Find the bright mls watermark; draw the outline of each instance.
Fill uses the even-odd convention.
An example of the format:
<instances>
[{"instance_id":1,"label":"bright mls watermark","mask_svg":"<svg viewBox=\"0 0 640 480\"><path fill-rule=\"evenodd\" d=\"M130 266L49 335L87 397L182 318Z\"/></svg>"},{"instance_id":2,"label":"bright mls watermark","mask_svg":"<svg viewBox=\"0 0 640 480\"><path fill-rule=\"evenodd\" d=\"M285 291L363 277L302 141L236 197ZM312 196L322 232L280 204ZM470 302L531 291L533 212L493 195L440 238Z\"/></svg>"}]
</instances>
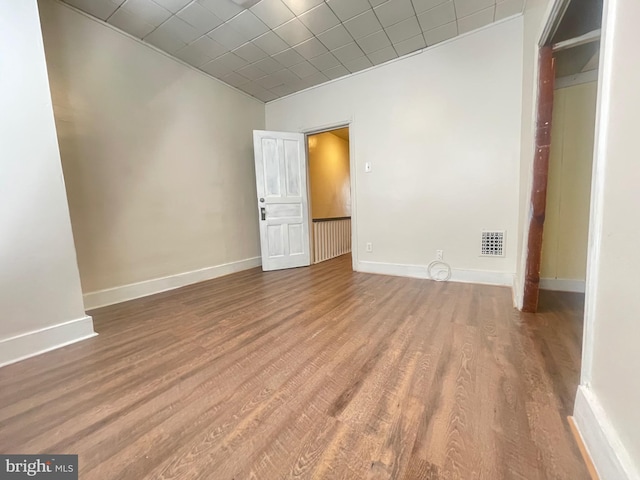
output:
<instances>
[{"instance_id":1,"label":"bright mls watermark","mask_svg":"<svg viewBox=\"0 0 640 480\"><path fill-rule=\"evenodd\" d=\"M78 455L45 455L0 455L0 480L38 479L57 480L78 480Z\"/></svg>"}]
</instances>

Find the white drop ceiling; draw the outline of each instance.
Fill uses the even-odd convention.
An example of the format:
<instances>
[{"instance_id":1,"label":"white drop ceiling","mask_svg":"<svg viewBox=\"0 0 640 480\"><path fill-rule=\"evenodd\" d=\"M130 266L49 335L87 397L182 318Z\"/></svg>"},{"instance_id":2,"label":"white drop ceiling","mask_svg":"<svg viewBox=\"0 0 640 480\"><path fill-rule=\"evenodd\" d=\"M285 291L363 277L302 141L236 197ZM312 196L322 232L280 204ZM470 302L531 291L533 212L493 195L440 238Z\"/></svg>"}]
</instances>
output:
<instances>
[{"instance_id":1,"label":"white drop ceiling","mask_svg":"<svg viewBox=\"0 0 640 480\"><path fill-rule=\"evenodd\" d=\"M525 0L260 0L247 10L230 0L63 0L69 4L104 21L265 102L371 67L522 12Z\"/></svg>"}]
</instances>

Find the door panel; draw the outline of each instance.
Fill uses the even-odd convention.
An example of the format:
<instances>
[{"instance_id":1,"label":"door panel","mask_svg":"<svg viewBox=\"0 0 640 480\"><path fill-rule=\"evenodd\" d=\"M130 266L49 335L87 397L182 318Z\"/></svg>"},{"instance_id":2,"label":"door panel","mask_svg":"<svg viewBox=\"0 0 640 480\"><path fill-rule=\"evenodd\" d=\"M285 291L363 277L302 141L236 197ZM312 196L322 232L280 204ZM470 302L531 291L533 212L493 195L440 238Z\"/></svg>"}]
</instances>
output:
<instances>
[{"instance_id":1,"label":"door panel","mask_svg":"<svg viewBox=\"0 0 640 480\"><path fill-rule=\"evenodd\" d=\"M263 270L276 270L310 265L309 228L307 186L307 166L305 140L304 134L280 132L254 131L254 147L256 170L257 202L260 226L262 262Z\"/></svg>"},{"instance_id":2,"label":"door panel","mask_svg":"<svg viewBox=\"0 0 640 480\"><path fill-rule=\"evenodd\" d=\"M288 224L289 234L289 245L290 253L297 255L304 254L304 235L303 230L301 225L297 224Z\"/></svg>"}]
</instances>

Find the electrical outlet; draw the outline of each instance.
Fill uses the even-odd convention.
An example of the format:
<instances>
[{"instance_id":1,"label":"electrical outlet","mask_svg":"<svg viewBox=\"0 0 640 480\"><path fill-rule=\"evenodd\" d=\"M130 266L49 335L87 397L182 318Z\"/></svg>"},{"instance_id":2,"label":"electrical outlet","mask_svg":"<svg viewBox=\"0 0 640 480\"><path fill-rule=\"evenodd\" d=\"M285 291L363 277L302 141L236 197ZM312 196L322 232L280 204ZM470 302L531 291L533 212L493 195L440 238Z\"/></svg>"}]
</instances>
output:
<instances>
[{"instance_id":1,"label":"electrical outlet","mask_svg":"<svg viewBox=\"0 0 640 480\"><path fill-rule=\"evenodd\" d=\"M373 250L372 244L371 242L367 242L366 245L366 252L372 252Z\"/></svg>"},{"instance_id":2,"label":"electrical outlet","mask_svg":"<svg viewBox=\"0 0 640 480\"><path fill-rule=\"evenodd\" d=\"M437 260L443 260L443 250L437 250L436 252Z\"/></svg>"}]
</instances>

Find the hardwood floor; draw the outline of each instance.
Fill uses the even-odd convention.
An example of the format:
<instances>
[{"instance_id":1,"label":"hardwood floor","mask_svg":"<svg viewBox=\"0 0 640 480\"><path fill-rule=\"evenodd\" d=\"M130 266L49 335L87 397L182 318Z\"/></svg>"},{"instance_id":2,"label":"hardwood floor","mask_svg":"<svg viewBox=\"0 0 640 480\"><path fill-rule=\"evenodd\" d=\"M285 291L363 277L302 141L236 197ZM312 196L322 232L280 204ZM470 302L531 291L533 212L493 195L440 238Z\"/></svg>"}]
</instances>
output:
<instances>
[{"instance_id":1,"label":"hardwood floor","mask_svg":"<svg viewBox=\"0 0 640 480\"><path fill-rule=\"evenodd\" d=\"M78 453L81 479L277 479L286 478L343 479L589 479L567 423L578 381L581 334L580 298L543 291L540 314L520 314L512 308L511 291L506 288L351 273L349 255L308 268L266 273L256 269L92 312L100 336L0 369L0 453Z\"/></svg>"}]
</instances>

